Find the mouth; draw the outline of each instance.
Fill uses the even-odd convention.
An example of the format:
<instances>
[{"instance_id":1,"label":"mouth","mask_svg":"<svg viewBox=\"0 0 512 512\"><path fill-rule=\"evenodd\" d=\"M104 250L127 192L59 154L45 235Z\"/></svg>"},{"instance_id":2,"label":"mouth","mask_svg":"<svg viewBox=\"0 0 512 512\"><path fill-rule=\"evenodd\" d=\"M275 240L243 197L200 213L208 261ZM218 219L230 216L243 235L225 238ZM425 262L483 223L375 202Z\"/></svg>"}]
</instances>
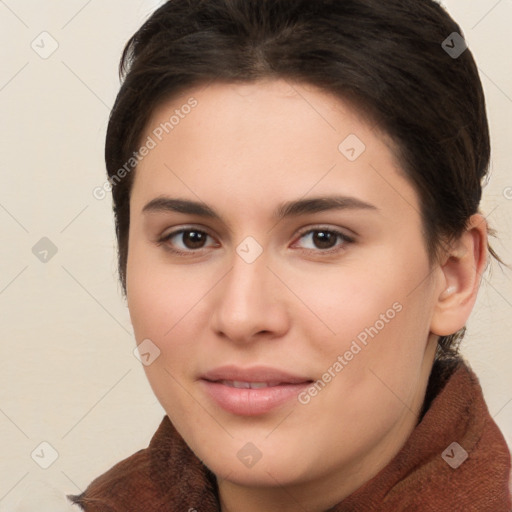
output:
<instances>
[{"instance_id":1,"label":"mouth","mask_svg":"<svg viewBox=\"0 0 512 512\"><path fill-rule=\"evenodd\" d=\"M231 366L214 369L204 374L199 380L208 398L229 413L241 416L253 416L267 413L290 401L314 381L310 378L294 375L288 372L268 367L256 367L245 369L238 367Z\"/></svg>"}]
</instances>

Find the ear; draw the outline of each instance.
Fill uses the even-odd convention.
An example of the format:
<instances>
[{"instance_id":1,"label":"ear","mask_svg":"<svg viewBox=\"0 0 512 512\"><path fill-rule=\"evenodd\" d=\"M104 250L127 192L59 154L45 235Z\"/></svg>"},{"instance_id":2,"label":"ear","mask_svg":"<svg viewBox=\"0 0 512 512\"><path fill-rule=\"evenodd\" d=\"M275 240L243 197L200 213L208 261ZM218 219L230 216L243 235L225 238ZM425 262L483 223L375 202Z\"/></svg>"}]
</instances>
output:
<instances>
[{"instance_id":1,"label":"ear","mask_svg":"<svg viewBox=\"0 0 512 512\"><path fill-rule=\"evenodd\" d=\"M480 214L475 214L470 218L465 232L456 240L451 243L445 254L440 268L441 278L430 329L432 333L441 336L447 336L456 332L465 325L475 303L482 275L487 265L488 249L488 229L486 219Z\"/></svg>"}]
</instances>

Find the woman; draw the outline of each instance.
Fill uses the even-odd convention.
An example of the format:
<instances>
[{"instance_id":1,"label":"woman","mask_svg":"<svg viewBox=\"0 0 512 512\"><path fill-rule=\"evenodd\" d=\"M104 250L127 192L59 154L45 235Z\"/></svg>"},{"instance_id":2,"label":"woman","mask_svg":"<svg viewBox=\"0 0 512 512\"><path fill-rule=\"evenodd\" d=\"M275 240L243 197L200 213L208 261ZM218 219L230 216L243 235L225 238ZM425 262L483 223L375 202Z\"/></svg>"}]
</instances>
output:
<instances>
[{"instance_id":1,"label":"woman","mask_svg":"<svg viewBox=\"0 0 512 512\"><path fill-rule=\"evenodd\" d=\"M122 60L123 83L110 118L106 144L106 159L116 218L120 272L141 359L151 386L167 414L149 445L94 480L83 494L69 498L87 512L112 511L406 511L509 511L510 453L485 404L477 377L457 352L488 259L487 224L478 207L489 162L489 137L484 98L476 67L457 24L433 0L171 0L160 7L127 44Z\"/></svg>"}]
</instances>

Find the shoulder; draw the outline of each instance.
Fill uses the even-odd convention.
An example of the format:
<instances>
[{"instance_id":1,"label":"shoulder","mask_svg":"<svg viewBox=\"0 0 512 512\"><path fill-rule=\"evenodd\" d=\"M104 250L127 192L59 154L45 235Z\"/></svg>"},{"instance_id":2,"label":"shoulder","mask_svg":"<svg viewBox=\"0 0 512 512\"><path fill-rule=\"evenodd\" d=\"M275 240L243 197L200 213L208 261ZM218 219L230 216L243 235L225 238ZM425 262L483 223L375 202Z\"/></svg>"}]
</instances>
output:
<instances>
[{"instance_id":1,"label":"shoulder","mask_svg":"<svg viewBox=\"0 0 512 512\"><path fill-rule=\"evenodd\" d=\"M161 512L165 510L187 510L194 508L204 510L218 510L215 478L189 448L174 427L167 416L165 416L147 448L140 450L117 464L96 479L79 495L67 497L74 503L78 505L86 512L125 512L129 510L144 510L144 512Z\"/></svg>"},{"instance_id":2,"label":"shoulder","mask_svg":"<svg viewBox=\"0 0 512 512\"><path fill-rule=\"evenodd\" d=\"M154 491L150 473L151 463L147 448L139 451L119 462L107 471L92 481L84 492L78 495L67 495L68 500L74 507L71 512L82 510L93 512L99 511L104 512L128 510L122 507L141 507L148 498L154 499Z\"/></svg>"},{"instance_id":3,"label":"shoulder","mask_svg":"<svg viewBox=\"0 0 512 512\"><path fill-rule=\"evenodd\" d=\"M169 451L165 443L172 429L169 419L165 416L153 437L148 447L140 450L119 462L93 480L81 494L67 496L70 501L81 510L88 512L113 512L131 510L147 510L148 503L160 505L160 492L155 480L155 462Z\"/></svg>"}]
</instances>

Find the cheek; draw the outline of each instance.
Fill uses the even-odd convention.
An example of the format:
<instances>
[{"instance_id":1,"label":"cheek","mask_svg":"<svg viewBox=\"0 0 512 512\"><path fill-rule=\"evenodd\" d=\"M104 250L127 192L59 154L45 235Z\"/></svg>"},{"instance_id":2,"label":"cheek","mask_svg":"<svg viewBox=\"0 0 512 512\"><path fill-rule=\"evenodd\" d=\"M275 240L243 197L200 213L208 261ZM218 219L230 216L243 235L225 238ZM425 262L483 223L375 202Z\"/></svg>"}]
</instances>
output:
<instances>
[{"instance_id":1,"label":"cheek","mask_svg":"<svg viewBox=\"0 0 512 512\"><path fill-rule=\"evenodd\" d=\"M161 286L155 286L153 276L151 272L144 272L139 264L128 265L127 278L127 298L128 306L137 341L140 342L142 338L159 339L171 327L173 319L168 316L169 312L173 311L172 297L169 297Z\"/></svg>"},{"instance_id":2,"label":"cheek","mask_svg":"<svg viewBox=\"0 0 512 512\"><path fill-rule=\"evenodd\" d=\"M190 366L187 361L193 361L193 348L191 343L187 343L195 334L191 331L195 325L187 314L191 309L194 297L188 297L186 293L180 292L179 283L174 280L163 278L156 267L148 268L134 258L127 269L127 296L128 306L137 344L146 344L141 346L150 348L151 355L154 359L149 365L142 365L148 381L159 402L166 411L173 411L178 417L187 415L186 406L189 397L183 392L183 371Z\"/></svg>"},{"instance_id":3,"label":"cheek","mask_svg":"<svg viewBox=\"0 0 512 512\"><path fill-rule=\"evenodd\" d=\"M141 343L142 340L149 339L160 349L160 357L156 362L156 366L164 366L174 372L175 362L177 358L184 360L193 349L193 344L189 341L197 337L197 332L201 323L198 317L200 308L193 308L197 301L197 293L180 291L176 287L176 280L171 288L165 281L154 285L149 278L137 282L133 279L127 296L129 311L137 343Z\"/></svg>"},{"instance_id":4,"label":"cheek","mask_svg":"<svg viewBox=\"0 0 512 512\"><path fill-rule=\"evenodd\" d=\"M361 264L356 262L335 272L331 269L324 272L316 272L314 280L304 279L298 289L297 295L308 298L310 309L316 313L318 318L310 320L308 333L321 370L339 375L344 374L344 378L337 380L357 396L367 386L371 387L372 393L363 393L370 401L374 395L374 383L386 392L385 387L376 381L376 376L371 374L371 369L390 385L402 389L407 381L414 380L421 364L429 332L432 304L431 288L426 278L429 274L429 265L424 253L419 250L416 258L410 258L411 249L400 251L394 245L393 250L383 251L373 257L361 258Z\"/></svg>"},{"instance_id":5,"label":"cheek","mask_svg":"<svg viewBox=\"0 0 512 512\"><path fill-rule=\"evenodd\" d=\"M303 278L294 280L294 291L307 307L302 316L295 319L300 322L308 322L311 339L322 339L320 349L326 348L325 343L326 337L331 348L342 349L354 339L359 339L362 343L369 338L369 333L386 331L391 324L399 322L400 310L404 308L405 296L401 282L404 278L403 273L398 271L396 267L387 267L383 264L375 266L362 259L360 263L305 272ZM296 312L303 307L299 303Z\"/></svg>"},{"instance_id":6,"label":"cheek","mask_svg":"<svg viewBox=\"0 0 512 512\"><path fill-rule=\"evenodd\" d=\"M171 375L178 378L197 361L197 348L204 336L205 329L208 319L205 297L212 285L205 275L199 275L182 266L172 266L155 260L150 262L144 259L142 251L134 244L133 251L130 255L127 268L127 298L128 306L137 344L148 339L158 347L159 356L152 365L144 368L152 385L162 382L167 386Z\"/></svg>"},{"instance_id":7,"label":"cheek","mask_svg":"<svg viewBox=\"0 0 512 512\"><path fill-rule=\"evenodd\" d=\"M417 385L421 372L428 329L420 326L421 301L404 300L393 301L398 295L391 291L376 298L374 294L371 301L351 303L348 310L342 308L338 318L338 336L324 338L325 345L321 348L323 364L319 366L323 373L317 382L317 392L302 398L311 402L305 407L311 407L320 430L333 433L333 439L342 428L346 439L352 439L356 445L363 439L378 439L404 415L415 399L418 390ZM314 353L319 354L319 344ZM365 434L361 433L364 424Z\"/></svg>"},{"instance_id":8,"label":"cheek","mask_svg":"<svg viewBox=\"0 0 512 512\"><path fill-rule=\"evenodd\" d=\"M134 237L129 249L127 267L127 300L131 319L138 342L142 338L155 338L155 340L163 340L171 335L173 328L180 323L180 319L184 318L191 309L201 291L200 281L191 282L186 269L165 264L165 255Z\"/></svg>"}]
</instances>

